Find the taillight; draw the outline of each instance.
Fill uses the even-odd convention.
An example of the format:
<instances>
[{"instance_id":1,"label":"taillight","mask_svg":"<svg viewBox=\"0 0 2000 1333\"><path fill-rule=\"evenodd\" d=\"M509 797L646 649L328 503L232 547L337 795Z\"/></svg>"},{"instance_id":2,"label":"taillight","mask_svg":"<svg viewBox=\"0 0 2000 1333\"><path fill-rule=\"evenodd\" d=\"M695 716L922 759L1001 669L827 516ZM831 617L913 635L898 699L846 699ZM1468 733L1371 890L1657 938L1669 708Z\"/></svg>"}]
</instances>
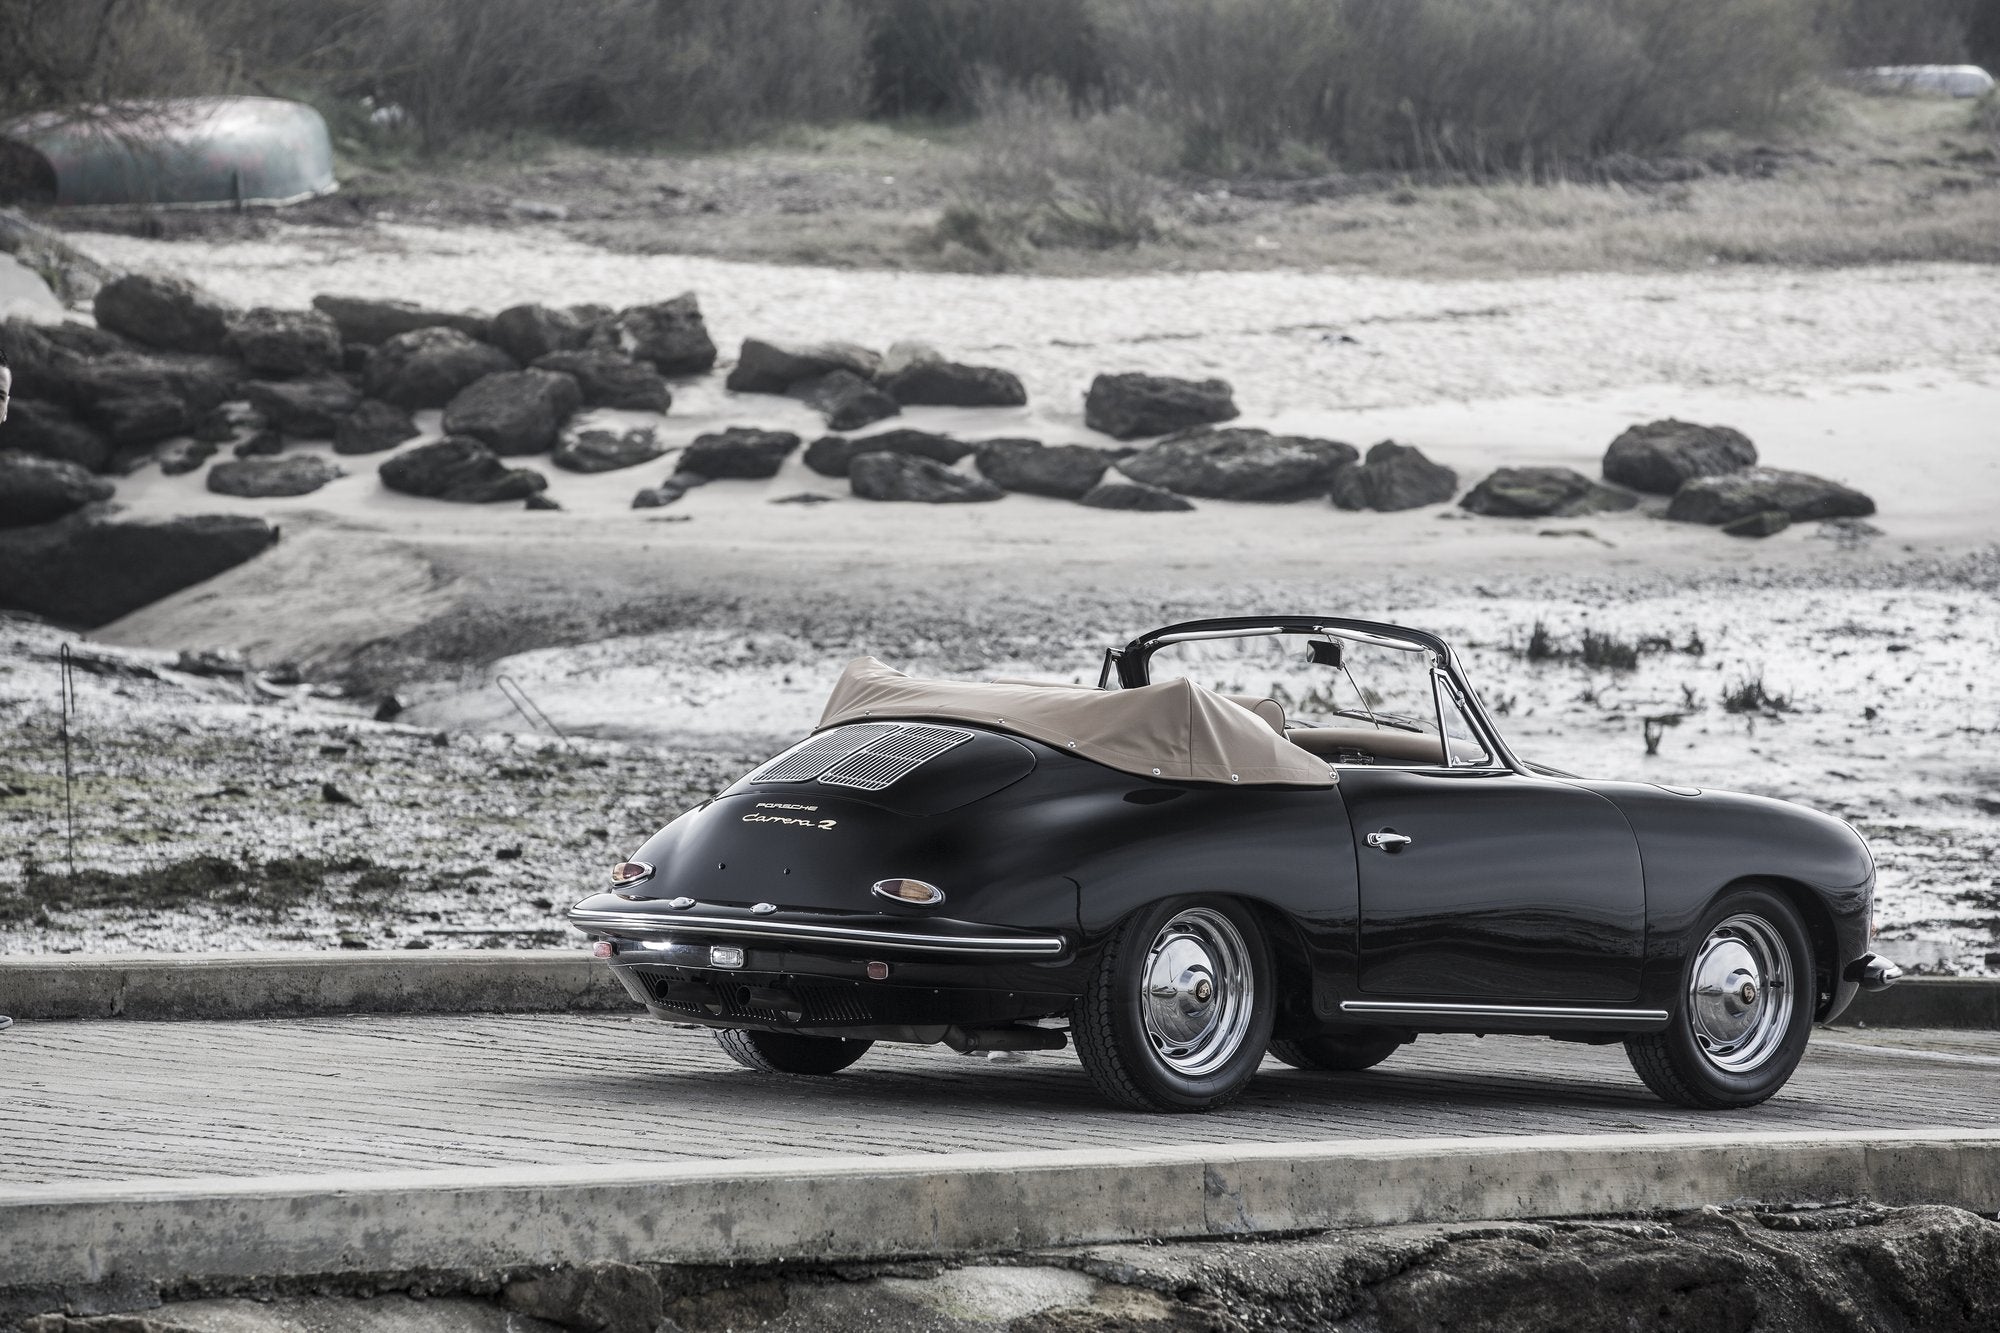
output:
<instances>
[{"instance_id":1,"label":"taillight","mask_svg":"<svg viewBox=\"0 0 2000 1333\"><path fill-rule=\"evenodd\" d=\"M634 861L627 861L614 866L611 872L611 882L614 888L621 889L640 883L650 878L654 873L654 867L648 864Z\"/></svg>"}]
</instances>

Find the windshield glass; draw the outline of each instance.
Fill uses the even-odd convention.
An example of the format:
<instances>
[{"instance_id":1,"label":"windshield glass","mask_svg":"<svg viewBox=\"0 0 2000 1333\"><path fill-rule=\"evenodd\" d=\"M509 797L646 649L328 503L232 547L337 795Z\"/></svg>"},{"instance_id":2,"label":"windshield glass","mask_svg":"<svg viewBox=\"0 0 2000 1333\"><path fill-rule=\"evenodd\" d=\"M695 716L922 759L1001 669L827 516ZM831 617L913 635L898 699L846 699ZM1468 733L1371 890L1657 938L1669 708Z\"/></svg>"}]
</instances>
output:
<instances>
[{"instance_id":1,"label":"windshield glass","mask_svg":"<svg viewBox=\"0 0 2000 1333\"><path fill-rule=\"evenodd\" d=\"M1189 640L1160 647L1150 658L1149 679L1154 683L1182 677L1222 694L1278 701L1291 725L1306 727L1365 726L1435 734L1438 728L1426 654L1337 639L1326 635L1277 634L1252 637Z\"/></svg>"}]
</instances>

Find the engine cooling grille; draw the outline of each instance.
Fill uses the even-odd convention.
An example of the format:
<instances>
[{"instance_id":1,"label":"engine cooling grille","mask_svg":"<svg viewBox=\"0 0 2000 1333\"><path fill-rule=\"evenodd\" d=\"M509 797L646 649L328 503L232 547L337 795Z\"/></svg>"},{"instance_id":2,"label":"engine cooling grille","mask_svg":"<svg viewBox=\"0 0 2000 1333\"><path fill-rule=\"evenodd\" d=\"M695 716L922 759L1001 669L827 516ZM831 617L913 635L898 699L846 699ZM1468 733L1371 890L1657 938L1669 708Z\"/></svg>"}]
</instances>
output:
<instances>
[{"instance_id":1,"label":"engine cooling grille","mask_svg":"<svg viewBox=\"0 0 2000 1333\"><path fill-rule=\"evenodd\" d=\"M924 763L973 738L973 733L958 729L911 722L907 723L867 723L837 728L805 742L777 758L753 775L752 782L800 782L816 779L825 784L872 792L884 790Z\"/></svg>"},{"instance_id":2,"label":"engine cooling grille","mask_svg":"<svg viewBox=\"0 0 2000 1333\"><path fill-rule=\"evenodd\" d=\"M751 777L754 782L795 782L812 780L837 763L876 740L891 736L901 729L900 724L874 724L870 723L837 728L813 737L772 760Z\"/></svg>"}]
</instances>

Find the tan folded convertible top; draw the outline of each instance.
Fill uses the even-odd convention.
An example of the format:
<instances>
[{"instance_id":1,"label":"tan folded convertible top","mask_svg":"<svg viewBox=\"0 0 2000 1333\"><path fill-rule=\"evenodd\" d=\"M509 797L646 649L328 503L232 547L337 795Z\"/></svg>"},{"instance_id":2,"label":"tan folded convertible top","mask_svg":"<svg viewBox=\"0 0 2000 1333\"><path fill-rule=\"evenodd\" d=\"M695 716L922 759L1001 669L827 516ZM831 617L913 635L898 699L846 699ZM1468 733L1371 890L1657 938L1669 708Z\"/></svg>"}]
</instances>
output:
<instances>
[{"instance_id":1,"label":"tan folded convertible top","mask_svg":"<svg viewBox=\"0 0 2000 1333\"><path fill-rule=\"evenodd\" d=\"M988 683L914 679L870 656L851 661L834 687L818 727L872 720L895 719L949 720L985 726L1029 737L1132 775L1178 780L1243 785L1331 786L1335 782L1328 764L1287 741L1254 713L1197 684L1183 679L1116 691L1014 682Z\"/></svg>"}]
</instances>

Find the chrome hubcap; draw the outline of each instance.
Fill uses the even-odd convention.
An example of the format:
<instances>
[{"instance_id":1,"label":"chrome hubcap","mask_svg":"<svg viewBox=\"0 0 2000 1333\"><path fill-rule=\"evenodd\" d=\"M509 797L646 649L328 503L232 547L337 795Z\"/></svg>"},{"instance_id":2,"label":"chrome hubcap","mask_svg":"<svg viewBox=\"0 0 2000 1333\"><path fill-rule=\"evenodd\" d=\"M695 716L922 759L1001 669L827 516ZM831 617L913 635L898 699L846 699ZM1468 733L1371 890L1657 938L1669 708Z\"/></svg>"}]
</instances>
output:
<instances>
[{"instance_id":1,"label":"chrome hubcap","mask_svg":"<svg viewBox=\"0 0 2000 1333\"><path fill-rule=\"evenodd\" d=\"M1191 908L1176 915L1161 929L1149 949L1144 968L1143 1019L1147 1038L1163 1064L1184 1075L1197 1076L1212 1072L1239 1052L1254 1004L1254 984L1247 947L1235 925L1225 916L1209 908Z\"/></svg>"},{"instance_id":2,"label":"chrome hubcap","mask_svg":"<svg viewBox=\"0 0 2000 1333\"><path fill-rule=\"evenodd\" d=\"M1741 1073L1758 1068L1778 1049L1790 1028L1792 1017L1790 960L1782 939L1770 923L1753 914L1737 914L1720 923L1703 943L1692 968L1687 1003L1695 1044L1709 1063L1726 1072Z\"/></svg>"}]
</instances>

